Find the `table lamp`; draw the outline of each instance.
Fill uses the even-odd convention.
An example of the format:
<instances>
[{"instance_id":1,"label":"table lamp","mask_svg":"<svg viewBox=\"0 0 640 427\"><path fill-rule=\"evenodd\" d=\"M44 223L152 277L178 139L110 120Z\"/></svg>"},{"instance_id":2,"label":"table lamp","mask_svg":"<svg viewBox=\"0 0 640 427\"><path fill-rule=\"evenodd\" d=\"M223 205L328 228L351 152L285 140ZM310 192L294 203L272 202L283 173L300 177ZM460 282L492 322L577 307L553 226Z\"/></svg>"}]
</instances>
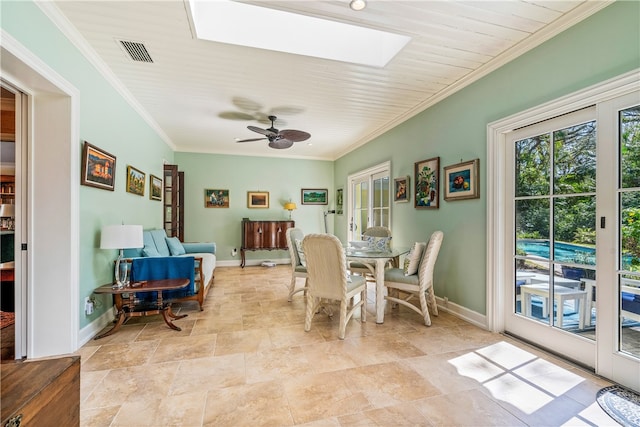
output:
<instances>
[{"instance_id":1,"label":"table lamp","mask_svg":"<svg viewBox=\"0 0 640 427\"><path fill-rule=\"evenodd\" d=\"M140 248L144 246L143 239L143 229L141 225L110 225L102 227L100 249L119 249L119 254L115 264L114 274L116 283L119 288L124 287L128 281L126 276L121 278L120 272L120 263L123 256L123 250L130 248Z\"/></svg>"},{"instance_id":2,"label":"table lamp","mask_svg":"<svg viewBox=\"0 0 640 427\"><path fill-rule=\"evenodd\" d=\"M296 204L290 201L284 204L284 209L289 211L289 219L291 219L291 212L297 208Z\"/></svg>"}]
</instances>

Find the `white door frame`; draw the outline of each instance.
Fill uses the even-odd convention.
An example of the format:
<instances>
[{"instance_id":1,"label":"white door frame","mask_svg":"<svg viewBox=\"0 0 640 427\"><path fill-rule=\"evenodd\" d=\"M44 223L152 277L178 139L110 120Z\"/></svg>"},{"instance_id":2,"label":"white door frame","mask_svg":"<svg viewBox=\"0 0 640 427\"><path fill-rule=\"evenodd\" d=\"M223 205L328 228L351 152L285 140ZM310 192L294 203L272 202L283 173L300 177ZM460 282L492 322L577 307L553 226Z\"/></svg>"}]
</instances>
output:
<instances>
[{"instance_id":1,"label":"white door frame","mask_svg":"<svg viewBox=\"0 0 640 427\"><path fill-rule=\"evenodd\" d=\"M16 284L23 283L16 306L24 307L23 319L16 319L16 330L24 328L26 336L26 346L22 354L29 359L71 353L77 350L79 323L79 189L80 182L79 91L49 66L2 29L0 36L2 40L0 70L4 80L27 95L27 116L26 135L22 135L22 142L27 145L27 158L22 160L21 166L27 165L26 185L22 192L25 196L23 218L25 231L15 245L27 244L27 250L22 252L22 268L16 267ZM16 356L24 348L16 348Z\"/></svg>"},{"instance_id":2,"label":"white door frame","mask_svg":"<svg viewBox=\"0 0 640 427\"><path fill-rule=\"evenodd\" d=\"M504 207L509 203L506 187L506 180L510 174L505 163L507 134L519 128L556 117L624 95L640 89L640 68L580 91L489 124L487 128L487 181L487 248L488 260L486 281L487 285L487 325L493 332L501 332L505 330L505 312L507 305L505 295L506 284L513 279L504 272L509 270L507 263L512 263L511 257L504 256L506 249L505 240L511 237L511 231L507 237L504 225L507 219ZM610 218L607 222L611 224L614 218Z\"/></svg>"},{"instance_id":3,"label":"white door frame","mask_svg":"<svg viewBox=\"0 0 640 427\"><path fill-rule=\"evenodd\" d=\"M347 225L347 240L357 240L353 234L353 230L351 230L351 219L354 215L353 211L354 207L353 202L353 185L355 181L362 181L366 176L371 184L371 177L376 174L384 172L388 172L391 178L391 161L387 161L357 172L347 176ZM370 210L373 202L373 186L371 185L369 193L369 201L368 205ZM391 224L391 209L389 209L389 224ZM360 230L361 233L364 230Z\"/></svg>"}]
</instances>

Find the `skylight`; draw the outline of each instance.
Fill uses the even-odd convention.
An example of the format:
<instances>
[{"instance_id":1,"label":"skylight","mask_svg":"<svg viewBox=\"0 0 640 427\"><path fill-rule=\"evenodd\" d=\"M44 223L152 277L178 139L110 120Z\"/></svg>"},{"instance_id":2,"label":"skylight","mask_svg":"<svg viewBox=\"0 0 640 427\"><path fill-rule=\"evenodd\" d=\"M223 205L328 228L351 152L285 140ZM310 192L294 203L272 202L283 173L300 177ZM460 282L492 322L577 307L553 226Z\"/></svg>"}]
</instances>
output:
<instances>
[{"instance_id":1,"label":"skylight","mask_svg":"<svg viewBox=\"0 0 640 427\"><path fill-rule=\"evenodd\" d=\"M333 21L226 0L204 1L189 0L191 12L197 38L206 40L302 55L379 67L384 67L409 41L410 37Z\"/></svg>"}]
</instances>

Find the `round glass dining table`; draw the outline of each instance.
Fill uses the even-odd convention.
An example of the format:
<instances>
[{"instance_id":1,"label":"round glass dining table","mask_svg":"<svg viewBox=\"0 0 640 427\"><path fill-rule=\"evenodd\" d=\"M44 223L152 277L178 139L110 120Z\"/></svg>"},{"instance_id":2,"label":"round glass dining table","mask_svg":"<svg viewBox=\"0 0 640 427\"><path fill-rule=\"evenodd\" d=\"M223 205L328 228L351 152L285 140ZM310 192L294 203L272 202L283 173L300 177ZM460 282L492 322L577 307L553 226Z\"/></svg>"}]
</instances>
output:
<instances>
[{"instance_id":1,"label":"round glass dining table","mask_svg":"<svg viewBox=\"0 0 640 427\"><path fill-rule=\"evenodd\" d=\"M348 261L355 261L361 263L367 267L375 278L376 286L376 323L381 324L384 322L384 311L385 307L384 290L384 272L387 262L392 261L397 268L399 266L398 262L400 256L409 252L410 248L406 247L393 247L386 251L372 250L365 248L356 248L345 245L345 254Z\"/></svg>"}]
</instances>

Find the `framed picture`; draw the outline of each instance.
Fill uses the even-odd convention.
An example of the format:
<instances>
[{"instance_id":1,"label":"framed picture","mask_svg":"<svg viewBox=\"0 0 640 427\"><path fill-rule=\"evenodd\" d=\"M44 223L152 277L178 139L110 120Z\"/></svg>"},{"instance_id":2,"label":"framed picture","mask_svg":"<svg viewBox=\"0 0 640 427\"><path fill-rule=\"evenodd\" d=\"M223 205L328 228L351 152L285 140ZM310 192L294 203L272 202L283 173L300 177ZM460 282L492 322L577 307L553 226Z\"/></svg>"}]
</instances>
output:
<instances>
[{"instance_id":1,"label":"framed picture","mask_svg":"<svg viewBox=\"0 0 640 427\"><path fill-rule=\"evenodd\" d=\"M247 191L247 204L248 208L269 208L269 192L259 191Z\"/></svg>"},{"instance_id":2,"label":"framed picture","mask_svg":"<svg viewBox=\"0 0 640 427\"><path fill-rule=\"evenodd\" d=\"M410 176L398 178L394 178L394 202L409 202L409 193L408 189L410 184Z\"/></svg>"},{"instance_id":3,"label":"framed picture","mask_svg":"<svg viewBox=\"0 0 640 427\"><path fill-rule=\"evenodd\" d=\"M468 161L448 166L444 168L445 180L445 188L444 199L448 201L479 198L479 159Z\"/></svg>"},{"instance_id":4,"label":"framed picture","mask_svg":"<svg viewBox=\"0 0 640 427\"><path fill-rule=\"evenodd\" d=\"M421 161L415 163L414 172L415 176L414 205L417 209L439 209L439 156Z\"/></svg>"},{"instance_id":5,"label":"framed picture","mask_svg":"<svg viewBox=\"0 0 640 427\"><path fill-rule=\"evenodd\" d=\"M146 174L136 168L129 165L127 168L127 186L126 191L137 195L144 196L145 186Z\"/></svg>"},{"instance_id":6,"label":"framed picture","mask_svg":"<svg viewBox=\"0 0 640 427\"><path fill-rule=\"evenodd\" d=\"M301 189L301 204L306 205L328 205L328 189Z\"/></svg>"},{"instance_id":7,"label":"framed picture","mask_svg":"<svg viewBox=\"0 0 640 427\"><path fill-rule=\"evenodd\" d=\"M163 183L162 179L156 176L151 174L150 177L150 199L162 201L162 189Z\"/></svg>"},{"instance_id":8,"label":"framed picture","mask_svg":"<svg viewBox=\"0 0 640 427\"><path fill-rule=\"evenodd\" d=\"M229 189L204 189L204 204L205 208L229 208Z\"/></svg>"},{"instance_id":9,"label":"framed picture","mask_svg":"<svg viewBox=\"0 0 640 427\"><path fill-rule=\"evenodd\" d=\"M107 190L114 191L115 174L116 168L116 157L105 151L85 141L84 142L82 160L82 171L81 184Z\"/></svg>"},{"instance_id":10,"label":"framed picture","mask_svg":"<svg viewBox=\"0 0 640 427\"><path fill-rule=\"evenodd\" d=\"M336 214L341 215L343 215L343 188L338 188L336 191Z\"/></svg>"}]
</instances>

